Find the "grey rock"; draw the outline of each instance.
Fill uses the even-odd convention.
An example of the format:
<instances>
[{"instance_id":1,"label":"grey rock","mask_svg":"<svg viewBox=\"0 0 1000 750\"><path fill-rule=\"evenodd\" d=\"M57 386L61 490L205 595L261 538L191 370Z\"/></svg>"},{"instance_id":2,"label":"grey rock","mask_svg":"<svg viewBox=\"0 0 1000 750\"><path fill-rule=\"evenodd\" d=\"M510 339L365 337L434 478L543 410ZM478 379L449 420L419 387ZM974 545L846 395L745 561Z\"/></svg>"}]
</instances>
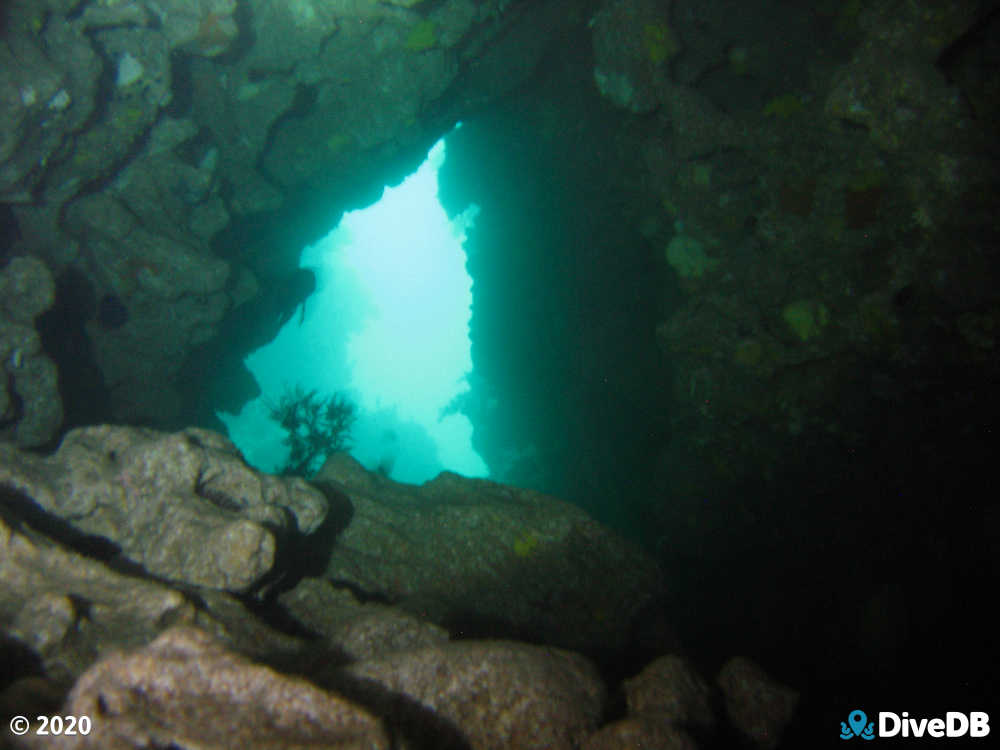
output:
<instances>
[{"instance_id":1,"label":"grey rock","mask_svg":"<svg viewBox=\"0 0 1000 750\"><path fill-rule=\"evenodd\" d=\"M876 3L858 19L866 34L851 60L836 72L825 103L825 113L836 121L850 122L867 129L873 142L879 148L890 152L920 144L924 148L950 150L970 136L972 113L966 100L956 95L953 84L939 67L939 58L950 43L975 25L979 6L968 0L960 0L932 12L919 3L900 10L888 3Z\"/></svg>"},{"instance_id":2,"label":"grey rock","mask_svg":"<svg viewBox=\"0 0 1000 750\"><path fill-rule=\"evenodd\" d=\"M67 208L65 225L81 246L82 262L90 277L100 280L97 289L118 296L129 312L126 324L109 331L92 321L86 326L94 347L94 355L111 391L113 411L123 419L173 419L179 407L173 386L175 376L189 350L212 337L231 303L226 288L230 271L229 264L211 254L205 241L186 228L192 209L180 196L204 194L212 177L180 163L167 153L135 161L122 175L129 185L73 200Z\"/></svg>"},{"instance_id":3,"label":"grey rock","mask_svg":"<svg viewBox=\"0 0 1000 750\"><path fill-rule=\"evenodd\" d=\"M289 70L256 67L250 59L237 66L227 66L208 59L194 58L190 64L193 116L212 136L213 145L218 149L222 171L243 186L240 193L247 191L247 181L253 193L267 191L256 182L267 184L255 166L268 140L271 127L292 106L296 93L296 84ZM259 199L240 197L232 202L237 206L245 201L271 210L282 203L276 192L277 198L261 204Z\"/></svg>"},{"instance_id":4,"label":"grey rock","mask_svg":"<svg viewBox=\"0 0 1000 750\"><path fill-rule=\"evenodd\" d=\"M39 446L52 439L61 425L63 415L55 365L43 351L34 324L35 317L53 304L55 291L54 282L44 263L33 257L15 257L0 272L0 372L4 376L0 391L0 441L5 440L27 447Z\"/></svg>"},{"instance_id":5,"label":"grey rock","mask_svg":"<svg viewBox=\"0 0 1000 750\"><path fill-rule=\"evenodd\" d=\"M234 16L238 4L236 0L159 0L154 10L172 49L177 48L191 55L213 57L228 51L239 38L240 30Z\"/></svg>"},{"instance_id":6,"label":"grey rock","mask_svg":"<svg viewBox=\"0 0 1000 750\"><path fill-rule=\"evenodd\" d=\"M389 691L387 696L402 695L413 700L459 730L462 736L474 750L526 750L530 748L567 749L577 747L597 726L605 700L605 690L592 665L579 655L557 649L500 641L470 641L390 654L385 657L352 665L346 672Z\"/></svg>"},{"instance_id":7,"label":"grey rock","mask_svg":"<svg viewBox=\"0 0 1000 750\"><path fill-rule=\"evenodd\" d=\"M375 603L360 603L350 591L336 588L328 581L306 577L293 589L282 594L278 600L296 620L311 631L322 635L329 645L351 661L367 659L394 651L408 650L448 642L448 634L444 629L391 606Z\"/></svg>"},{"instance_id":8,"label":"grey rock","mask_svg":"<svg viewBox=\"0 0 1000 750\"><path fill-rule=\"evenodd\" d=\"M11 509L13 491L4 482L0 486L0 576L0 615L7 635L18 640L38 658L50 679L69 684L97 658L113 649L142 645L170 623L196 622L197 610L184 595L161 585L113 571L100 561L80 554L55 542L18 519Z\"/></svg>"},{"instance_id":9,"label":"grey rock","mask_svg":"<svg viewBox=\"0 0 1000 750\"><path fill-rule=\"evenodd\" d=\"M669 17L669 4L662 8L647 0L613 0L604 4L591 21L592 36L594 51L594 78L599 92L616 106L634 113L647 113L656 109L659 104L658 87L666 80L665 59L657 60L646 47L651 29L665 29L665 19Z\"/></svg>"},{"instance_id":10,"label":"grey rock","mask_svg":"<svg viewBox=\"0 0 1000 750\"><path fill-rule=\"evenodd\" d=\"M447 472L419 487L397 483L367 471L345 453L332 456L314 480L326 483L341 496L342 512L352 514L334 549L326 573L327 577L389 600L408 611L440 623L458 620L504 623L510 632L530 633L534 639L573 649L617 650L623 647L640 610L652 601L660 585L660 571L653 560L573 505L535 492L508 487L489 481L464 478Z\"/></svg>"},{"instance_id":11,"label":"grey rock","mask_svg":"<svg viewBox=\"0 0 1000 750\"><path fill-rule=\"evenodd\" d=\"M100 60L81 30L57 15L47 21L43 34L36 35L27 30L10 32L0 47L0 148L0 200L21 203L31 202L35 197L31 193L43 183L55 187L64 180L46 175L49 163L74 132L78 131L93 113L98 79L101 69Z\"/></svg>"},{"instance_id":12,"label":"grey rock","mask_svg":"<svg viewBox=\"0 0 1000 750\"><path fill-rule=\"evenodd\" d=\"M525 80L541 57L552 22L522 23L523 35L504 34L506 1L450 0L422 10L409 0L391 3L254 0L116 0L13 0L3 8L4 43L0 48L0 201L13 204L19 232L13 250L45 258L55 275L70 267L89 281L98 298L113 294L128 312L128 321L111 332L91 322L85 330L112 401L112 419L178 425L182 408L177 374L193 348L219 335L219 325L235 306L228 293L228 266L208 246L236 218L283 210L289 195L334 177L344 183L416 152L443 119L434 113L485 52L501 86L484 97L473 92L483 81L462 84L478 105ZM250 247L241 260L274 252L275 247ZM269 283L264 262L253 264L263 286ZM557 3L550 3L550 17L564 14ZM286 273L283 261L270 264ZM502 36L505 47L490 44Z\"/></svg>"},{"instance_id":13,"label":"grey rock","mask_svg":"<svg viewBox=\"0 0 1000 750\"><path fill-rule=\"evenodd\" d=\"M69 431L56 454L43 459L0 445L0 481L26 495L45 510L65 520L84 533L104 537L120 547L122 555L154 575L171 581L231 591L251 590L272 569L278 544L288 538L313 532L325 518L327 504L322 495L303 480L277 478L250 470L232 444L220 435L195 428L172 434L125 427L102 426Z\"/></svg>"},{"instance_id":14,"label":"grey rock","mask_svg":"<svg viewBox=\"0 0 1000 750\"><path fill-rule=\"evenodd\" d=\"M126 0L112 3L88 3L80 15L81 21L85 28L124 27L124 26L147 27L152 21L152 15L142 2L135 0Z\"/></svg>"},{"instance_id":15,"label":"grey rock","mask_svg":"<svg viewBox=\"0 0 1000 750\"><path fill-rule=\"evenodd\" d=\"M54 282L46 266L35 258L25 257L15 257L0 272L0 307L5 319L18 324L32 324L36 316L48 309L54 301L55 291Z\"/></svg>"},{"instance_id":16,"label":"grey rock","mask_svg":"<svg viewBox=\"0 0 1000 750\"><path fill-rule=\"evenodd\" d=\"M344 12L347 8L338 8L335 3L290 3L279 0L250 0L255 43L250 53L248 62L257 70L290 72L294 65L300 61L316 55L324 42L338 30L338 12ZM362 7L378 8L377 4L356 4Z\"/></svg>"},{"instance_id":17,"label":"grey rock","mask_svg":"<svg viewBox=\"0 0 1000 750\"><path fill-rule=\"evenodd\" d=\"M136 146L149 131L161 110L171 100L171 81L168 43L163 34L154 29L119 29L94 31L96 40L106 61L102 66L111 83L100 110L92 120L66 143L67 154L54 165L46 177L46 197L50 200L66 200L95 179L112 177L130 160L137 150ZM141 74L126 85L115 84L125 59L133 59L141 69Z\"/></svg>"}]
</instances>

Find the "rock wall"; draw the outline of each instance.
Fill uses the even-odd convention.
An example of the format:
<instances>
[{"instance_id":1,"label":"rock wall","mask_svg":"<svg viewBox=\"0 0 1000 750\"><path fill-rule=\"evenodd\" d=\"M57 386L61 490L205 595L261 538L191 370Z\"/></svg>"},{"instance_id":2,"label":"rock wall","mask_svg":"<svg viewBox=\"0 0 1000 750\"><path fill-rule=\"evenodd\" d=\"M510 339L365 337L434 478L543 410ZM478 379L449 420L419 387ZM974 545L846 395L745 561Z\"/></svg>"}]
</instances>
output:
<instances>
[{"instance_id":1,"label":"rock wall","mask_svg":"<svg viewBox=\"0 0 1000 750\"><path fill-rule=\"evenodd\" d=\"M21 0L3 6L5 44L0 52L0 202L10 204L15 227L11 251L41 258L75 297L93 300L80 311L86 327L58 345L88 349L110 394L110 419L171 425L185 420L177 378L189 353L220 335L222 323L293 269L304 241L328 230L347 205L342 186L393 179L400 158L411 161L471 106L479 106L528 77L547 44L557 3L527 11L499 1L450 0L427 9L414 3L223 0L29 2ZM511 36L533 40L533 50L521 45L513 61L500 41ZM244 230L244 227L293 227L291 232ZM304 193L312 194L312 211L301 207Z\"/></svg>"}]
</instances>

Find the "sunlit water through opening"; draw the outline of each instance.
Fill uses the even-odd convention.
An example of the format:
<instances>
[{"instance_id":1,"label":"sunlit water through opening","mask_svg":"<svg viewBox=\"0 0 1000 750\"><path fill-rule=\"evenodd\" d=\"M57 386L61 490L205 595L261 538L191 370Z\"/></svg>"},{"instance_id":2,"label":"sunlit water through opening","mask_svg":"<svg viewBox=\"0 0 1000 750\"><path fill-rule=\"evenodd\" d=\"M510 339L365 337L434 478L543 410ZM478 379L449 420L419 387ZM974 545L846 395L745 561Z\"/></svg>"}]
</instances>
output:
<instances>
[{"instance_id":1,"label":"sunlit water through opening","mask_svg":"<svg viewBox=\"0 0 1000 750\"><path fill-rule=\"evenodd\" d=\"M472 370L469 333L473 285L465 267L463 240L479 209L474 205L451 221L438 201L437 173L446 158L443 139L431 149L425 162L397 188L386 188L382 198L373 206L344 214L341 223L322 240L302 252L300 266L315 271L318 289L283 327L273 341L245 358L264 395L246 404L238 415L219 413L232 438L251 464L269 473L279 470L287 460L286 432L268 416L267 398L274 402L289 388L299 386L322 397L342 392L358 406L358 417L351 431L351 454L367 467L406 482L420 483L446 469L468 476L487 476L488 468L471 444L472 426L467 417L446 407L468 388L466 378Z\"/></svg>"}]
</instances>

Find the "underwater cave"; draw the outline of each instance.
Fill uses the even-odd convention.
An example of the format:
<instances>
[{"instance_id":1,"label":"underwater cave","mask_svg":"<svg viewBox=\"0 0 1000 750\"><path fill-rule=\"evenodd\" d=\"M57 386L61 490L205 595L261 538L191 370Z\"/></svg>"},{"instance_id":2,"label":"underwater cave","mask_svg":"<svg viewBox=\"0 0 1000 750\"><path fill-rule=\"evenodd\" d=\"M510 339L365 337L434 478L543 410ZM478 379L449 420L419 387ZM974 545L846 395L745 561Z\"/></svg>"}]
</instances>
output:
<instances>
[{"instance_id":1,"label":"underwater cave","mask_svg":"<svg viewBox=\"0 0 1000 750\"><path fill-rule=\"evenodd\" d=\"M1000 505L991 490L1000 397L999 163L995 147L998 3L850 2L627 0L390 0L350 3L248 0L28 3L0 8L0 122L0 533L34 551L0 579L1 689L44 675L59 698L108 645L155 648L165 631L209 661L219 656L195 636L166 630L173 621L226 633L234 652L345 695L415 746L474 747L477 730L414 701L411 717L379 689L368 695L345 670L416 643L457 674L476 648L553 646L574 653L554 672L579 685L580 727L552 729L572 747L620 747L637 726L653 746L789 747L871 734L864 719L903 705L913 717L982 709L992 698L995 653L984 603L999 577ZM678 691L675 676L705 704L684 720L643 725L643 685Z\"/></svg>"}]
</instances>

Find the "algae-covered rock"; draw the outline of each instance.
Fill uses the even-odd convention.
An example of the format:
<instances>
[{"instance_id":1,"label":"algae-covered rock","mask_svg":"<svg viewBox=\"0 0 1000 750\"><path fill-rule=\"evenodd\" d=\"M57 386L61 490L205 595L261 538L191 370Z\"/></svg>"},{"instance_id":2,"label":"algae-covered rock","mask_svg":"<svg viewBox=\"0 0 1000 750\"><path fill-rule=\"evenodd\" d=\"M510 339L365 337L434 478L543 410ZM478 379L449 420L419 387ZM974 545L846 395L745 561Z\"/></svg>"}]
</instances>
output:
<instances>
[{"instance_id":1,"label":"algae-covered rock","mask_svg":"<svg viewBox=\"0 0 1000 750\"><path fill-rule=\"evenodd\" d=\"M594 50L594 79L600 93L618 107L637 113L652 112L659 104L661 98L659 91L665 78L666 62L680 50L679 44L669 24L669 3L654 4L648 0L616 0L603 4L590 23Z\"/></svg>"},{"instance_id":2,"label":"algae-covered rock","mask_svg":"<svg viewBox=\"0 0 1000 750\"><path fill-rule=\"evenodd\" d=\"M683 278L699 278L716 267L719 261L710 257L705 253L703 244L692 236L679 233L675 235L668 245L666 252L666 258L670 266Z\"/></svg>"},{"instance_id":3,"label":"algae-covered rock","mask_svg":"<svg viewBox=\"0 0 1000 750\"><path fill-rule=\"evenodd\" d=\"M829 321L829 311L825 305L815 300L797 300L785 306L782 311L782 318L794 334L802 341L808 341L818 336Z\"/></svg>"}]
</instances>

